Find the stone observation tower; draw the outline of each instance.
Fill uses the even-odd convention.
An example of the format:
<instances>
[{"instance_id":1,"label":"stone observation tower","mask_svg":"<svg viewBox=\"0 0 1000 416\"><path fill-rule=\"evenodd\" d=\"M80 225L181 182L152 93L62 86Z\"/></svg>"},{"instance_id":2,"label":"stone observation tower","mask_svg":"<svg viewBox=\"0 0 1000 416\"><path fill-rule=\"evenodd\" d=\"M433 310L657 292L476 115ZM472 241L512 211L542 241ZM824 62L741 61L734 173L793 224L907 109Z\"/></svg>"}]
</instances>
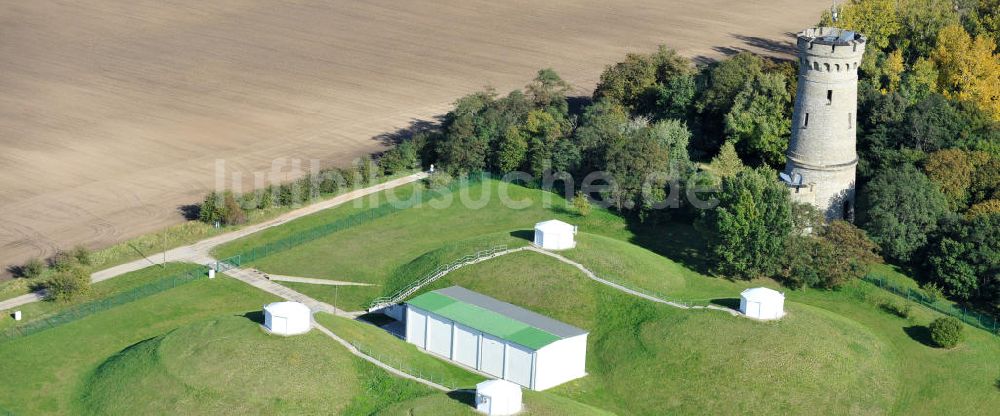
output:
<instances>
[{"instance_id":1,"label":"stone observation tower","mask_svg":"<svg viewBox=\"0 0 1000 416\"><path fill-rule=\"evenodd\" d=\"M861 34L837 28L819 27L807 29L797 35L797 47L800 66L796 99L793 112L791 137L787 153L787 164L781 178L791 189L793 200L809 203L823 211L828 220L853 218L857 158L856 145L856 125L858 69L867 39Z\"/></svg>"}]
</instances>

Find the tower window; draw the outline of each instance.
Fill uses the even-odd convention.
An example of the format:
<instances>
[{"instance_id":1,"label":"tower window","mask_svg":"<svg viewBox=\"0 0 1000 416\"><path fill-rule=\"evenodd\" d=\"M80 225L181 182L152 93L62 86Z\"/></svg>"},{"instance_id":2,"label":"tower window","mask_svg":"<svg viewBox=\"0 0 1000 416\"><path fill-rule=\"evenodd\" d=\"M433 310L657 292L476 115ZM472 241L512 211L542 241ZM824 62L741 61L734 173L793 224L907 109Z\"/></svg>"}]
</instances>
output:
<instances>
[{"instance_id":1,"label":"tower window","mask_svg":"<svg viewBox=\"0 0 1000 416\"><path fill-rule=\"evenodd\" d=\"M803 128L808 127L809 117L809 113L805 113L803 124Z\"/></svg>"},{"instance_id":2,"label":"tower window","mask_svg":"<svg viewBox=\"0 0 1000 416\"><path fill-rule=\"evenodd\" d=\"M848 113L848 128L851 129L853 128L853 115L852 113Z\"/></svg>"},{"instance_id":3,"label":"tower window","mask_svg":"<svg viewBox=\"0 0 1000 416\"><path fill-rule=\"evenodd\" d=\"M832 95L833 91L832 90L828 90L827 93L827 105L833 104L832 103Z\"/></svg>"}]
</instances>

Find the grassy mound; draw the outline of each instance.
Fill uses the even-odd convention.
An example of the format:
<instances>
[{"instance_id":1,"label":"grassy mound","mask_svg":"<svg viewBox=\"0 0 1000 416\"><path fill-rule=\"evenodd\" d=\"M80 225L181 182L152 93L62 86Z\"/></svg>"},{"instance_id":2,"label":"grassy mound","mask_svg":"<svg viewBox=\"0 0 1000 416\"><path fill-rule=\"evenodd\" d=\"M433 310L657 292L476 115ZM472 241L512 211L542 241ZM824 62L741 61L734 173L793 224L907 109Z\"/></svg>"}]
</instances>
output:
<instances>
[{"instance_id":1,"label":"grassy mound","mask_svg":"<svg viewBox=\"0 0 1000 416\"><path fill-rule=\"evenodd\" d=\"M786 308L790 314L779 322L763 323L712 311L686 311L641 300L589 280L573 267L536 253L523 252L464 268L452 273L434 287L456 284L539 312L590 330L588 365L589 376L555 389L556 393L623 414L671 414L747 412L778 413L885 413L891 408L896 391L895 368L887 347L873 334L855 322L817 308L791 303Z\"/></svg>"},{"instance_id":2,"label":"grassy mound","mask_svg":"<svg viewBox=\"0 0 1000 416\"><path fill-rule=\"evenodd\" d=\"M82 402L89 412L96 414L318 414L368 413L363 408L371 410L366 401L374 402L370 384L378 384L356 359L323 335L316 332L294 337L280 337L267 334L256 322L240 317L226 317L196 323L134 345L111 357L95 371L86 387ZM400 382L403 392L397 399L407 399L428 393L421 387Z\"/></svg>"}]
</instances>

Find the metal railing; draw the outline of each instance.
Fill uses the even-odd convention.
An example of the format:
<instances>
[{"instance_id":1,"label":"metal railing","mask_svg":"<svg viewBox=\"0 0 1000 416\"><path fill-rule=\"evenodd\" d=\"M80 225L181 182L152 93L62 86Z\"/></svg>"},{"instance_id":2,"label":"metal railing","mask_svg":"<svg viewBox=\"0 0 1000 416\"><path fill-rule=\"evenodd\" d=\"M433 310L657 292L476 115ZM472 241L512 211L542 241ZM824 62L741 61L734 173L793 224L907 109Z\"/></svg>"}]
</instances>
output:
<instances>
[{"instance_id":1,"label":"metal railing","mask_svg":"<svg viewBox=\"0 0 1000 416\"><path fill-rule=\"evenodd\" d=\"M365 211L359 212L343 218L307 229L284 238L247 249L232 256L221 260L216 265L216 271L221 272L266 257L359 225L365 224L384 217L428 202L454 192L464 186L480 182L491 177L487 174L470 175L466 180L457 180L448 186L440 189L429 190L421 194L419 199L402 202L386 203Z\"/></svg>"},{"instance_id":2,"label":"metal railing","mask_svg":"<svg viewBox=\"0 0 1000 416\"><path fill-rule=\"evenodd\" d=\"M439 279L450 272L467 265L481 261L495 256L508 250L507 245L497 245L488 249L480 250L472 254L466 255L447 264L441 265L436 268L419 279L413 282L391 295L377 298L372 301L369 305L368 311L372 312L398 303L405 299L423 287Z\"/></svg>"},{"instance_id":3,"label":"metal railing","mask_svg":"<svg viewBox=\"0 0 1000 416\"><path fill-rule=\"evenodd\" d=\"M920 304L937 312L954 317L970 325L987 331L1000 337L1000 322L997 318L966 307L947 304L942 304L937 297L931 297L922 291L896 284L883 277L871 273L862 277L862 280L879 288Z\"/></svg>"},{"instance_id":4,"label":"metal railing","mask_svg":"<svg viewBox=\"0 0 1000 416\"><path fill-rule=\"evenodd\" d=\"M37 319L24 324L8 328L0 333L0 342L4 342L30 335L68 323L84 318L88 316L148 297L193 281L206 275L207 269L198 268L194 270L173 275L155 281L111 296L103 299L95 300L70 307L53 315Z\"/></svg>"}]
</instances>

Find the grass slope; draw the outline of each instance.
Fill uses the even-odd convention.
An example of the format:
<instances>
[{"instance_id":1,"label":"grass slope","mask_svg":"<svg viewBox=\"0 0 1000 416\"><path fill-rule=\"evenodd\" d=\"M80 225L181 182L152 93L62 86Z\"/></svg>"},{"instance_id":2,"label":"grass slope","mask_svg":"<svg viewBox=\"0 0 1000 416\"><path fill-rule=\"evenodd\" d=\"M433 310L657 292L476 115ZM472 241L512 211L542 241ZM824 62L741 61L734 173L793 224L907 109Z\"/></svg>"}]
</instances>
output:
<instances>
[{"instance_id":1,"label":"grass slope","mask_svg":"<svg viewBox=\"0 0 1000 416\"><path fill-rule=\"evenodd\" d=\"M200 280L39 333L0 344L0 381L4 386L0 391L0 408L5 408L17 414L80 414L81 410L77 400L91 373L110 356L138 342L155 337L191 322L222 315L241 315L275 299L271 296L235 280L221 278L212 280Z\"/></svg>"},{"instance_id":2,"label":"grass slope","mask_svg":"<svg viewBox=\"0 0 1000 416\"><path fill-rule=\"evenodd\" d=\"M155 282L160 279L202 268L202 266L188 263L167 263L166 267L153 266L93 284L89 293L85 296L71 302L61 302L49 301L35 302L23 305L17 308L22 311L23 320L20 324L39 319L43 319L77 305L98 299L106 298L146 284ZM20 323L14 320L9 313L4 313L0 318L0 330Z\"/></svg>"},{"instance_id":3,"label":"grass slope","mask_svg":"<svg viewBox=\"0 0 1000 416\"><path fill-rule=\"evenodd\" d=\"M885 413L891 407L897 386L888 349L871 331L852 321L814 307L789 303L789 316L777 323L762 323L711 311L686 311L639 300L592 281L572 267L536 253L522 252L455 271L434 286L457 284L591 330L587 363L589 376L553 390L570 398L624 414L703 414L737 412L773 413L844 412L867 414Z\"/></svg>"},{"instance_id":4,"label":"grass slope","mask_svg":"<svg viewBox=\"0 0 1000 416\"><path fill-rule=\"evenodd\" d=\"M293 337L270 336L255 322L242 317L224 317L196 323L135 345L112 357L98 368L86 386L83 401L88 413L119 415L146 414L231 414L235 415L300 414L367 414L386 405L380 395L387 392L369 389L370 374L362 368L368 366L319 332ZM391 382L395 395L387 394L386 398L406 399L430 393L428 389L413 382L397 380Z\"/></svg>"}]
</instances>

